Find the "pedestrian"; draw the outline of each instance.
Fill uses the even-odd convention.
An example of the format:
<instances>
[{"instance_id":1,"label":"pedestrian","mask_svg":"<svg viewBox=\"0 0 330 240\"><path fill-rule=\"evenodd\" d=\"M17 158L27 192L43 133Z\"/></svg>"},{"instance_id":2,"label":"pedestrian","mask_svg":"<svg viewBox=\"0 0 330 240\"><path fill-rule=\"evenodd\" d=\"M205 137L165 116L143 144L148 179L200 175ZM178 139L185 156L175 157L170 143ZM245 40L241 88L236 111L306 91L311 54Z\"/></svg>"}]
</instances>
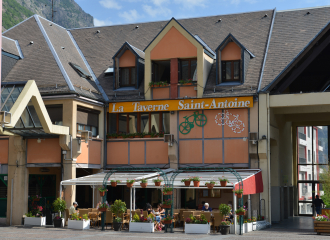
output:
<instances>
[{"instance_id":1,"label":"pedestrian","mask_svg":"<svg viewBox=\"0 0 330 240\"><path fill-rule=\"evenodd\" d=\"M314 199L312 207L315 206L316 214L318 214L316 215L321 214L321 207L323 207L324 203L322 199L319 198L319 195L316 195L315 199Z\"/></svg>"}]
</instances>

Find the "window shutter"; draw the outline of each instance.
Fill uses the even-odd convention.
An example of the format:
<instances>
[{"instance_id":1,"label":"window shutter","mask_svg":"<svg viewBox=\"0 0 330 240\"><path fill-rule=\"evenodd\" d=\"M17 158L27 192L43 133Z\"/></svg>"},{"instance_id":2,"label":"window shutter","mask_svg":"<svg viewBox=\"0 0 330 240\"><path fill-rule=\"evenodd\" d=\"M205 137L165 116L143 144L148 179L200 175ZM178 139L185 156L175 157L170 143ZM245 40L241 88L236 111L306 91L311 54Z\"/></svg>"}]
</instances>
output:
<instances>
[{"instance_id":1,"label":"window shutter","mask_svg":"<svg viewBox=\"0 0 330 240\"><path fill-rule=\"evenodd\" d=\"M77 123L81 124L88 125L88 114L87 112L77 111Z\"/></svg>"}]
</instances>

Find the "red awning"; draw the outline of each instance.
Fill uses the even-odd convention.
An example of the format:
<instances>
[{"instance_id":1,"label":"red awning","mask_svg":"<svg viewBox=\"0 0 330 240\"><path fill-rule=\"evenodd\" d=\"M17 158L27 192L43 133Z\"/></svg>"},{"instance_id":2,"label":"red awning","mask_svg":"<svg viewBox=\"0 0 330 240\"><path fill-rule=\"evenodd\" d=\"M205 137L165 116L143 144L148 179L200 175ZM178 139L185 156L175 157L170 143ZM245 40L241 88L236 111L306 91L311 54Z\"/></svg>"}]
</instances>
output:
<instances>
[{"instance_id":1,"label":"red awning","mask_svg":"<svg viewBox=\"0 0 330 240\"><path fill-rule=\"evenodd\" d=\"M252 175L243 179L243 195L246 195L259 193L263 192L263 185L262 174L261 170ZM239 185L237 183L235 186L235 190L237 190L239 189Z\"/></svg>"}]
</instances>

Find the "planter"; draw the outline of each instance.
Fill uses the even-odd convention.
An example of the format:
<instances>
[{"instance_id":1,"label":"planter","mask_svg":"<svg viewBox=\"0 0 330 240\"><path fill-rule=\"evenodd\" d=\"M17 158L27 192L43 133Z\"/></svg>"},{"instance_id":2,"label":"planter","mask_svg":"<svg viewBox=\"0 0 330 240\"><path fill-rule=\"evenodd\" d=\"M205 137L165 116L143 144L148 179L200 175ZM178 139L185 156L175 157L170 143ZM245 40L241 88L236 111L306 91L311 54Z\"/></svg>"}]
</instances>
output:
<instances>
[{"instance_id":1,"label":"planter","mask_svg":"<svg viewBox=\"0 0 330 240\"><path fill-rule=\"evenodd\" d=\"M46 217L25 217L24 222L24 226L28 225L33 226L45 226L46 224Z\"/></svg>"},{"instance_id":2,"label":"planter","mask_svg":"<svg viewBox=\"0 0 330 240\"><path fill-rule=\"evenodd\" d=\"M190 186L191 181L186 181L184 182L185 186Z\"/></svg>"},{"instance_id":3,"label":"planter","mask_svg":"<svg viewBox=\"0 0 330 240\"><path fill-rule=\"evenodd\" d=\"M139 136L134 136L134 138L142 138Z\"/></svg>"},{"instance_id":4,"label":"planter","mask_svg":"<svg viewBox=\"0 0 330 240\"><path fill-rule=\"evenodd\" d=\"M80 220L68 220L68 228L70 229L74 229L85 230L90 229L90 220L84 220L86 221Z\"/></svg>"},{"instance_id":5,"label":"planter","mask_svg":"<svg viewBox=\"0 0 330 240\"><path fill-rule=\"evenodd\" d=\"M187 86L192 85L192 83L185 83L182 85Z\"/></svg>"},{"instance_id":6,"label":"planter","mask_svg":"<svg viewBox=\"0 0 330 240\"><path fill-rule=\"evenodd\" d=\"M123 136L117 136L117 138L123 138Z\"/></svg>"},{"instance_id":7,"label":"planter","mask_svg":"<svg viewBox=\"0 0 330 240\"><path fill-rule=\"evenodd\" d=\"M329 233L330 231L330 222L328 221L314 221L314 232L317 232L317 235L320 235L322 233Z\"/></svg>"},{"instance_id":8,"label":"planter","mask_svg":"<svg viewBox=\"0 0 330 240\"><path fill-rule=\"evenodd\" d=\"M151 135L145 135L144 138L151 138Z\"/></svg>"},{"instance_id":9,"label":"planter","mask_svg":"<svg viewBox=\"0 0 330 240\"><path fill-rule=\"evenodd\" d=\"M236 194L237 196L237 198L242 198L243 194L241 192L240 194Z\"/></svg>"},{"instance_id":10,"label":"planter","mask_svg":"<svg viewBox=\"0 0 330 240\"><path fill-rule=\"evenodd\" d=\"M234 224L231 224L230 227L230 234L235 234L234 229L235 224L234 226ZM236 234L240 234L240 225L236 224L236 229ZM242 233L246 232L245 227L246 227L244 223L242 226Z\"/></svg>"},{"instance_id":11,"label":"planter","mask_svg":"<svg viewBox=\"0 0 330 240\"><path fill-rule=\"evenodd\" d=\"M246 232L252 232L253 230L253 223L252 222L250 223L246 223L246 229L245 227Z\"/></svg>"},{"instance_id":12,"label":"planter","mask_svg":"<svg viewBox=\"0 0 330 240\"><path fill-rule=\"evenodd\" d=\"M172 220L164 220L163 223L166 224L172 224Z\"/></svg>"},{"instance_id":13,"label":"planter","mask_svg":"<svg viewBox=\"0 0 330 240\"><path fill-rule=\"evenodd\" d=\"M118 186L117 185L117 182L111 182L111 186L114 187Z\"/></svg>"},{"instance_id":14,"label":"planter","mask_svg":"<svg viewBox=\"0 0 330 240\"><path fill-rule=\"evenodd\" d=\"M132 188L132 187L134 183L126 183L126 184L128 188Z\"/></svg>"},{"instance_id":15,"label":"planter","mask_svg":"<svg viewBox=\"0 0 330 240\"><path fill-rule=\"evenodd\" d=\"M228 235L230 231L230 225L220 225L220 233L223 235Z\"/></svg>"},{"instance_id":16,"label":"planter","mask_svg":"<svg viewBox=\"0 0 330 240\"><path fill-rule=\"evenodd\" d=\"M200 181L193 181L194 183L194 187L199 187L200 183Z\"/></svg>"},{"instance_id":17,"label":"planter","mask_svg":"<svg viewBox=\"0 0 330 240\"><path fill-rule=\"evenodd\" d=\"M257 226L256 222L253 222L252 225L252 230L255 231L257 230Z\"/></svg>"},{"instance_id":18,"label":"planter","mask_svg":"<svg viewBox=\"0 0 330 240\"><path fill-rule=\"evenodd\" d=\"M227 181L220 181L221 188L222 187L226 187L227 185Z\"/></svg>"},{"instance_id":19,"label":"planter","mask_svg":"<svg viewBox=\"0 0 330 240\"><path fill-rule=\"evenodd\" d=\"M107 210L107 208L99 208L98 210L101 212L106 212Z\"/></svg>"},{"instance_id":20,"label":"planter","mask_svg":"<svg viewBox=\"0 0 330 240\"><path fill-rule=\"evenodd\" d=\"M208 224L186 224L185 222L185 233L188 234L193 234L191 233L200 234L209 234L210 232L210 225Z\"/></svg>"},{"instance_id":21,"label":"planter","mask_svg":"<svg viewBox=\"0 0 330 240\"><path fill-rule=\"evenodd\" d=\"M105 196L105 192L99 192L101 197Z\"/></svg>"},{"instance_id":22,"label":"planter","mask_svg":"<svg viewBox=\"0 0 330 240\"><path fill-rule=\"evenodd\" d=\"M236 215L245 215L245 211L243 212L236 213Z\"/></svg>"},{"instance_id":23,"label":"planter","mask_svg":"<svg viewBox=\"0 0 330 240\"><path fill-rule=\"evenodd\" d=\"M165 193L164 191L163 195L172 195L173 193L173 191L169 191Z\"/></svg>"},{"instance_id":24,"label":"planter","mask_svg":"<svg viewBox=\"0 0 330 240\"><path fill-rule=\"evenodd\" d=\"M59 228L64 227L64 219L60 218L62 219L55 219L53 220L54 228Z\"/></svg>"},{"instance_id":25,"label":"planter","mask_svg":"<svg viewBox=\"0 0 330 240\"><path fill-rule=\"evenodd\" d=\"M146 188L148 184L149 183L140 183L140 184L142 188Z\"/></svg>"},{"instance_id":26,"label":"planter","mask_svg":"<svg viewBox=\"0 0 330 240\"><path fill-rule=\"evenodd\" d=\"M208 189L213 189L213 188L215 184L207 184Z\"/></svg>"},{"instance_id":27,"label":"planter","mask_svg":"<svg viewBox=\"0 0 330 240\"><path fill-rule=\"evenodd\" d=\"M114 222L113 225L114 231L121 231L122 226L122 222L118 223L119 222Z\"/></svg>"},{"instance_id":28,"label":"planter","mask_svg":"<svg viewBox=\"0 0 330 240\"><path fill-rule=\"evenodd\" d=\"M155 182L155 186L160 186L161 184L161 182Z\"/></svg>"},{"instance_id":29,"label":"planter","mask_svg":"<svg viewBox=\"0 0 330 240\"><path fill-rule=\"evenodd\" d=\"M171 208L171 205L164 205L163 203L162 207L167 209Z\"/></svg>"},{"instance_id":30,"label":"planter","mask_svg":"<svg viewBox=\"0 0 330 240\"><path fill-rule=\"evenodd\" d=\"M156 87L159 87L159 85L153 85L154 89Z\"/></svg>"},{"instance_id":31,"label":"planter","mask_svg":"<svg viewBox=\"0 0 330 240\"><path fill-rule=\"evenodd\" d=\"M129 225L129 232L154 232L154 223L142 222L130 222Z\"/></svg>"}]
</instances>

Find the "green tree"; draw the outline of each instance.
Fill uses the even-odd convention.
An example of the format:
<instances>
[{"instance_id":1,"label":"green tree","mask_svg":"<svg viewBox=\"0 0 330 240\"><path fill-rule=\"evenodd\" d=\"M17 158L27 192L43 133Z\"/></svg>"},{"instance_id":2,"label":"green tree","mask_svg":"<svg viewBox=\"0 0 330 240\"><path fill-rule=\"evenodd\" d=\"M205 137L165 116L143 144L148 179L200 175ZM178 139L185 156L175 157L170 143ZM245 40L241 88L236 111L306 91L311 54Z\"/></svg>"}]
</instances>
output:
<instances>
[{"instance_id":1,"label":"green tree","mask_svg":"<svg viewBox=\"0 0 330 240\"><path fill-rule=\"evenodd\" d=\"M324 195L320 196L324 203L328 207L330 207L330 171L328 169L324 169L323 167L323 171L320 175L320 180L322 184L323 192L324 190Z\"/></svg>"}]
</instances>

